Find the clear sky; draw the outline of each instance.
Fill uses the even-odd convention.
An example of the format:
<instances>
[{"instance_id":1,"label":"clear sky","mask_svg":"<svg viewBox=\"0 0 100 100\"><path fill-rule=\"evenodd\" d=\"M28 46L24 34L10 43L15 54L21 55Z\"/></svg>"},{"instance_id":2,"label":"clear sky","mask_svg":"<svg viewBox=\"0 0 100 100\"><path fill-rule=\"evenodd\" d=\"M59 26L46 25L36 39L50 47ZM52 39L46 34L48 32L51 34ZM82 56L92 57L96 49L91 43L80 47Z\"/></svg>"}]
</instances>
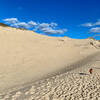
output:
<instances>
[{"instance_id":1,"label":"clear sky","mask_svg":"<svg viewBox=\"0 0 100 100\"><path fill-rule=\"evenodd\" d=\"M88 38L86 37L91 36L94 34L99 34L100 32L100 0L0 0L0 22L8 23L9 24L13 24L7 22L14 20L16 21L13 26L16 24L16 26L21 26L24 24L34 24L34 30L40 33L42 33L54 36L64 36L64 35L68 36L72 38ZM17 19L14 19L15 18ZM32 27L31 28L32 30Z\"/></svg>"}]
</instances>

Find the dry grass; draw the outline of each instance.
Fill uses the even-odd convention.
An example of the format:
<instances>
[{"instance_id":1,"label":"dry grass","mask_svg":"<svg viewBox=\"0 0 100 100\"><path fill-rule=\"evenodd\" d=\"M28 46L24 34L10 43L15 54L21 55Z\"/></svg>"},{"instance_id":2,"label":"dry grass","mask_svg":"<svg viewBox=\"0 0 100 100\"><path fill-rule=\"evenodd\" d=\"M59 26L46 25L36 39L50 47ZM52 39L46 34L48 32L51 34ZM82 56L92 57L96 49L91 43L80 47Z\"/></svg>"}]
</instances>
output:
<instances>
[{"instance_id":1,"label":"dry grass","mask_svg":"<svg viewBox=\"0 0 100 100\"><path fill-rule=\"evenodd\" d=\"M5 27L9 27L9 26L3 23L0 23L0 26Z\"/></svg>"},{"instance_id":2,"label":"dry grass","mask_svg":"<svg viewBox=\"0 0 100 100\"><path fill-rule=\"evenodd\" d=\"M28 29L22 28L15 28L18 29L22 30L26 30Z\"/></svg>"},{"instance_id":3,"label":"dry grass","mask_svg":"<svg viewBox=\"0 0 100 100\"><path fill-rule=\"evenodd\" d=\"M11 26L8 25L3 23L0 23L0 26L5 27L11 27ZM28 29L22 28L15 28L17 29L23 30L27 30ZM13 28L14 28L16 27L12 27Z\"/></svg>"}]
</instances>

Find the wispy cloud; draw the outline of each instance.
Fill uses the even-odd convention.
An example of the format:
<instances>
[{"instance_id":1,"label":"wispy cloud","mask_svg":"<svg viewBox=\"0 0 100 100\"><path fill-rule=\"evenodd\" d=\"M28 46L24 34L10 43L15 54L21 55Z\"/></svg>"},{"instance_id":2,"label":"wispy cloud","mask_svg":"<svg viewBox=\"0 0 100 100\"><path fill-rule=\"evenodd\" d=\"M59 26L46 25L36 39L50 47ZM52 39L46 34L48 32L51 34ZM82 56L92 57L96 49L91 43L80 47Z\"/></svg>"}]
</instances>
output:
<instances>
[{"instance_id":1,"label":"wispy cloud","mask_svg":"<svg viewBox=\"0 0 100 100\"><path fill-rule=\"evenodd\" d=\"M12 24L11 26L18 28L25 28L26 29L33 28L38 24L36 22L30 21L28 23L24 22L20 22Z\"/></svg>"},{"instance_id":2,"label":"wispy cloud","mask_svg":"<svg viewBox=\"0 0 100 100\"><path fill-rule=\"evenodd\" d=\"M89 23L81 24L81 26L86 27L92 27L94 25L92 23L88 22Z\"/></svg>"},{"instance_id":3,"label":"wispy cloud","mask_svg":"<svg viewBox=\"0 0 100 100\"><path fill-rule=\"evenodd\" d=\"M100 24L100 20L99 18L96 22L92 23L93 22L89 22L82 24L81 25L81 26L86 27L90 27L99 26Z\"/></svg>"},{"instance_id":4,"label":"wispy cloud","mask_svg":"<svg viewBox=\"0 0 100 100\"><path fill-rule=\"evenodd\" d=\"M25 22L21 22L16 18L6 18L8 19L3 19L3 21L11 26L18 28L26 28L24 29L34 28L37 24L37 23L33 21Z\"/></svg>"},{"instance_id":5,"label":"wispy cloud","mask_svg":"<svg viewBox=\"0 0 100 100\"><path fill-rule=\"evenodd\" d=\"M29 21L27 24L31 27L37 26L38 24L37 23L33 21Z\"/></svg>"},{"instance_id":6,"label":"wispy cloud","mask_svg":"<svg viewBox=\"0 0 100 100\"><path fill-rule=\"evenodd\" d=\"M89 33L100 33L100 19L97 20L97 21L93 23L91 22L86 23L82 24L81 25L81 26L90 28L89 31Z\"/></svg>"},{"instance_id":7,"label":"wispy cloud","mask_svg":"<svg viewBox=\"0 0 100 100\"><path fill-rule=\"evenodd\" d=\"M38 23L33 21L25 22L21 22L16 18L6 18L8 19L3 19L3 21L11 26L18 28L23 28L28 29L33 28L33 30L43 32L41 33L52 34L63 34L68 31L66 30L68 29L58 29L57 25L58 27L58 24L53 22L51 23Z\"/></svg>"},{"instance_id":8,"label":"wispy cloud","mask_svg":"<svg viewBox=\"0 0 100 100\"><path fill-rule=\"evenodd\" d=\"M58 25L59 24L55 23L51 22L53 23L43 23L39 24L37 28L35 29L38 30L47 34L62 34L68 31L66 30L68 29L56 29L56 25L57 27Z\"/></svg>"},{"instance_id":9,"label":"wispy cloud","mask_svg":"<svg viewBox=\"0 0 100 100\"><path fill-rule=\"evenodd\" d=\"M20 23L15 23L10 26L12 26L18 28L23 28L28 29L29 27L29 26L27 23L23 22L18 22Z\"/></svg>"},{"instance_id":10,"label":"wispy cloud","mask_svg":"<svg viewBox=\"0 0 100 100\"><path fill-rule=\"evenodd\" d=\"M95 24L94 22L94 26L100 25L100 19L98 19L98 20Z\"/></svg>"},{"instance_id":11,"label":"wispy cloud","mask_svg":"<svg viewBox=\"0 0 100 100\"><path fill-rule=\"evenodd\" d=\"M40 31L41 31L48 34L62 34L68 31L66 30L68 29L61 29L57 30L50 27L44 27L46 28L41 28Z\"/></svg>"},{"instance_id":12,"label":"wispy cloud","mask_svg":"<svg viewBox=\"0 0 100 100\"><path fill-rule=\"evenodd\" d=\"M100 33L100 27L94 27L96 28L91 28L90 31L92 33Z\"/></svg>"},{"instance_id":13,"label":"wispy cloud","mask_svg":"<svg viewBox=\"0 0 100 100\"><path fill-rule=\"evenodd\" d=\"M18 22L18 19L16 18L6 18L8 19L4 19L2 20L8 24L14 24Z\"/></svg>"}]
</instances>

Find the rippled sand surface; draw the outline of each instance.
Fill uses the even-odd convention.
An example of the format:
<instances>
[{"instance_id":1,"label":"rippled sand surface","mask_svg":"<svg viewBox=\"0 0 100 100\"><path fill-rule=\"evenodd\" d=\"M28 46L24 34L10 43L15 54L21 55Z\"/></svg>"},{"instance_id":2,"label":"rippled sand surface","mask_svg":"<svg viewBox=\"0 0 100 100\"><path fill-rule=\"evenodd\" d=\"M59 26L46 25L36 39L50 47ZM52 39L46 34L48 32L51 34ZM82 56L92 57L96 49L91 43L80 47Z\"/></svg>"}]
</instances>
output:
<instances>
[{"instance_id":1,"label":"rippled sand surface","mask_svg":"<svg viewBox=\"0 0 100 100\"><path fill-rule=\"evenodd\" d=\"M62 73L45 79L43 79L23 88L17 90L4 95L1 95L1 99L0 100L99 100L100 98L100 64L99 60L100 56L99 54L96 58L95 56L93 60L92 58L88 63L84 65L81 62L82 66L73 70L73 69L67 72ZM92 76L89 72L90 67L91 68L93 68L93 73Z\"/></svg>"}]
</instances>

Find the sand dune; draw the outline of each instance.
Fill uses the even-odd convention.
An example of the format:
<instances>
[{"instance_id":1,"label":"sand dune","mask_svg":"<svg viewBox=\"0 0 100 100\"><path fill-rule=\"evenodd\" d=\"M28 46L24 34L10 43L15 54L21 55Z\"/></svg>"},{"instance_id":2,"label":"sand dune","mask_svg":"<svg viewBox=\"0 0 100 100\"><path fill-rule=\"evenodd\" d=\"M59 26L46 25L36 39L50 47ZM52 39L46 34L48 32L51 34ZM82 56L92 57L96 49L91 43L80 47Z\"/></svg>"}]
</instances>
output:
<instances>
[{"instance_id":1,"label":"sand dune","mask_svg":"<svg viewBox=\"0 0 100 100\"><path fill-rule=\"evenodd\" d=\"M23 84L34 82L47 76L53 73L55 73L65 68L66 66L66 69L70 67L67 67L77 62L83 60L81 59L86 59L87 56L91 55L95 55L95 53L99 51L99 42L91 39L85 39L81 40L73 39L66 37L50 37L38 34L34 33L36 32L26 30L22 30L14 28L8 27L4 27L0 26L0 93L5 92L14 88L18 88ZM21 94L20 93L19 91L17 95ZM22 99L16 99L19 100L24 100Z\"/></svg>"},{"instance_id":2,"label":"sand dune","mask_svg":"<svg viewBox=\"0 0 100 100\"><path fill-rule=\"evenodd\" d=\"M95 54L90 58L90 57L91 56L87 57L88 62L87 64L86 59L82 60L84 61L84 63L80 62L79 66L78 64L73 66L75 67L80 66L82 66L75 69L69 70L71 71L66 71L65 73L61 73L58 75L57 75L43 79L39 81L29 84L23 88L21 88L17 90L12 91L4 95L1 95L1 100L84 100L82 99L89 100L99 100L100 98L100 64L99 60L100 58L100 52L99 52ZM90 75L88 71L91 67L92 67L94 71L93 74L94 75Z\"/></svg>"}]
</instances>

